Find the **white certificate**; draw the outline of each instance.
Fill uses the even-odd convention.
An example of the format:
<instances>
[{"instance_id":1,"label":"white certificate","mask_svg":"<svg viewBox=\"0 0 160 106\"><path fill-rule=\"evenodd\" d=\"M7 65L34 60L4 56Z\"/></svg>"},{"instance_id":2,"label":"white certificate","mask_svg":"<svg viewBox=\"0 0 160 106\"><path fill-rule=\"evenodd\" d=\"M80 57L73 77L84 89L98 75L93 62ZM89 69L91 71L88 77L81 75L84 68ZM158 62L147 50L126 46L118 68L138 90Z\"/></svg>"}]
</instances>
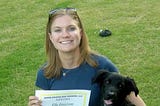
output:
<instances>
[{"instance_id":1,"label":"white certificate","mask_svg":"<svg viewBox=\"0 0 160 106\"><path fill-rule=\"evenodd\" d=\"M36 90L35 92L35 96L39 97L40 100L42 100L42 106L88 106L89 104L90 94L90 90Z\"/></svg>"}]
</instances>

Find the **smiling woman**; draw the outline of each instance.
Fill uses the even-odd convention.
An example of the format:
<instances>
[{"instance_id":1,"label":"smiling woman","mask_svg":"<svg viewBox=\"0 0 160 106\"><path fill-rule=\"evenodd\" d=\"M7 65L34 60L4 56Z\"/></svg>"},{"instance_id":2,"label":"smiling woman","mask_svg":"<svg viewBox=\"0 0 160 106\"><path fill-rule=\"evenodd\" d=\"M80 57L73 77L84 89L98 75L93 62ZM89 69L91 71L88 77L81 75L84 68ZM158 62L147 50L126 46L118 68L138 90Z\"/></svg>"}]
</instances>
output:
<instances>
[{"instance_id":1,"label":"smiling woman","mask_svg":"<svg viewBox=\"0 0 160 106\"><path fill-rule=\"evenodd\" d=\"M91 51L90 46L89 48L87 37L84 30L80 19L75 9L73 8L66 8L62 9L56 9L51 11L49 15L49 18L47 26L46 35L46 53L48 57L47 63L38 71L37 75L36 86L37 86L42 89L49 90L71 90L75 89L82 90L90 90L91 92L89 104L89 106L100 106L100 87L96 84L92 84L92 79L100 69L105 69L111 72L118 72L118 70L115 66L108 58L95 53ZM41 104L40 100L38 100L38 98L34 96L30 96L29 99L29 106L36 105L36 106L40 106Z\"/></svg>"}]
</instances>

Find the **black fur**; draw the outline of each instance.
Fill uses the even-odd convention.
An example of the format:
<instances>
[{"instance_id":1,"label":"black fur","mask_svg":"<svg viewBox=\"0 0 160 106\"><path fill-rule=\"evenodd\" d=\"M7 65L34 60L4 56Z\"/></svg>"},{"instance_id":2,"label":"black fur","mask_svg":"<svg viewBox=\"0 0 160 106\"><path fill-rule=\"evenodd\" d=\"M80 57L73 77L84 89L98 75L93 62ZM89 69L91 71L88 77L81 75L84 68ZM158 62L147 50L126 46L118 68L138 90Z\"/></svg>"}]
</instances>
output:
<instances>
[{"instance_id":1,"label":"black fur","mask_svg":"<svg viewBox=\"0 0 160 106\"><path fill-rule=\"evenodd\" d=\"M136 106L130 103L130 102L126 100L126 96L130 94L131 91L134 91L136 96L138 95L139 91L134 80L128 77L125 77L117 73L112 73L105 70L99 70L97 74L93 80L93 83L98 83L100 85L101 93L101 101L100 106Z\"/></svg>"}]
</instances>

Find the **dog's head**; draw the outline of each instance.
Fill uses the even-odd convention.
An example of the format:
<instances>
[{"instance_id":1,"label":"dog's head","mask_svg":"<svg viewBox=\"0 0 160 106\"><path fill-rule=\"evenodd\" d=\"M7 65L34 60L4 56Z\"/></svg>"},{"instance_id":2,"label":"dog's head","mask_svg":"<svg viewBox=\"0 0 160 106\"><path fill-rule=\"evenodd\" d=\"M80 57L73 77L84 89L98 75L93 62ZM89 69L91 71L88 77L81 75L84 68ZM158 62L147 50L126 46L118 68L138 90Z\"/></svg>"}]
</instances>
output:
<instances>
[{"instance_id":1,"label":"dog's head","mask_svg":"<svg viewBox=\"0 0 160 106\"><path fill-rule=\"evenodd\" d=\"M128 77L125 77L117 73L112 73L105 70L100 70L94 78L93 81L93 83L98 83L100 85L101 91L101 95L103 96L104 104L108 105L107 106L117 103L115 104L121 104L119 103L125 101L126 96L132 91L134 91L136 95L137 97L137 95L139 92L139 91L134 80Z\"/></svg>"}]
</instances>

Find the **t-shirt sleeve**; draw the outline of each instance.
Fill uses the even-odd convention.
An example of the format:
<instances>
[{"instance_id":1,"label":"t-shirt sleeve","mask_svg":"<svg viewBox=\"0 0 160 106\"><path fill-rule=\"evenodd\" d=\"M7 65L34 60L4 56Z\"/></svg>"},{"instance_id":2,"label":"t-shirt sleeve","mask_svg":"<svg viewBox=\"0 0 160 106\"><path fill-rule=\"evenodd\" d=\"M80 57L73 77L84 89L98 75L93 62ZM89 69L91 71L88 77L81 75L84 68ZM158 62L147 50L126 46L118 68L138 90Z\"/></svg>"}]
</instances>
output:
<instances>
[{"instance_id":1,"label":"t-shirt sleeve","mask_svg":"<svg viewBox=\"0 0 160 106\"><path fill-rule=\"evenodd\" d=\"M48 79L44 76L44 72L41 68L37 73L37 78L35 84L36 86L42 89L47 90L49 89L49 79Z\"/></svg>"},{"instance_id":2,"label":"t-shirt sleeve","mask_svg":"<svg viewBox=\"0 0 160 106\"><path fill-rule=\"evenodd\" d=\"M98 66L99 64L98 68L101 69L105 69L111 72L118 72L118 68L113 64L111 60L104 56L100 56L98 59Z\"/></svg>"},{"instance_id":3,"label":"t-shirt sleeve","mask_svg":"<svg viewBox=\"0 0 160 106\"><path fill-rule=\"evenodd\" d=\"M115 66L116 65L112 63L112 61L106 58L106 64L104 68L111 72L118 72L118 68Z\"/></svg>"}]
</instances>

